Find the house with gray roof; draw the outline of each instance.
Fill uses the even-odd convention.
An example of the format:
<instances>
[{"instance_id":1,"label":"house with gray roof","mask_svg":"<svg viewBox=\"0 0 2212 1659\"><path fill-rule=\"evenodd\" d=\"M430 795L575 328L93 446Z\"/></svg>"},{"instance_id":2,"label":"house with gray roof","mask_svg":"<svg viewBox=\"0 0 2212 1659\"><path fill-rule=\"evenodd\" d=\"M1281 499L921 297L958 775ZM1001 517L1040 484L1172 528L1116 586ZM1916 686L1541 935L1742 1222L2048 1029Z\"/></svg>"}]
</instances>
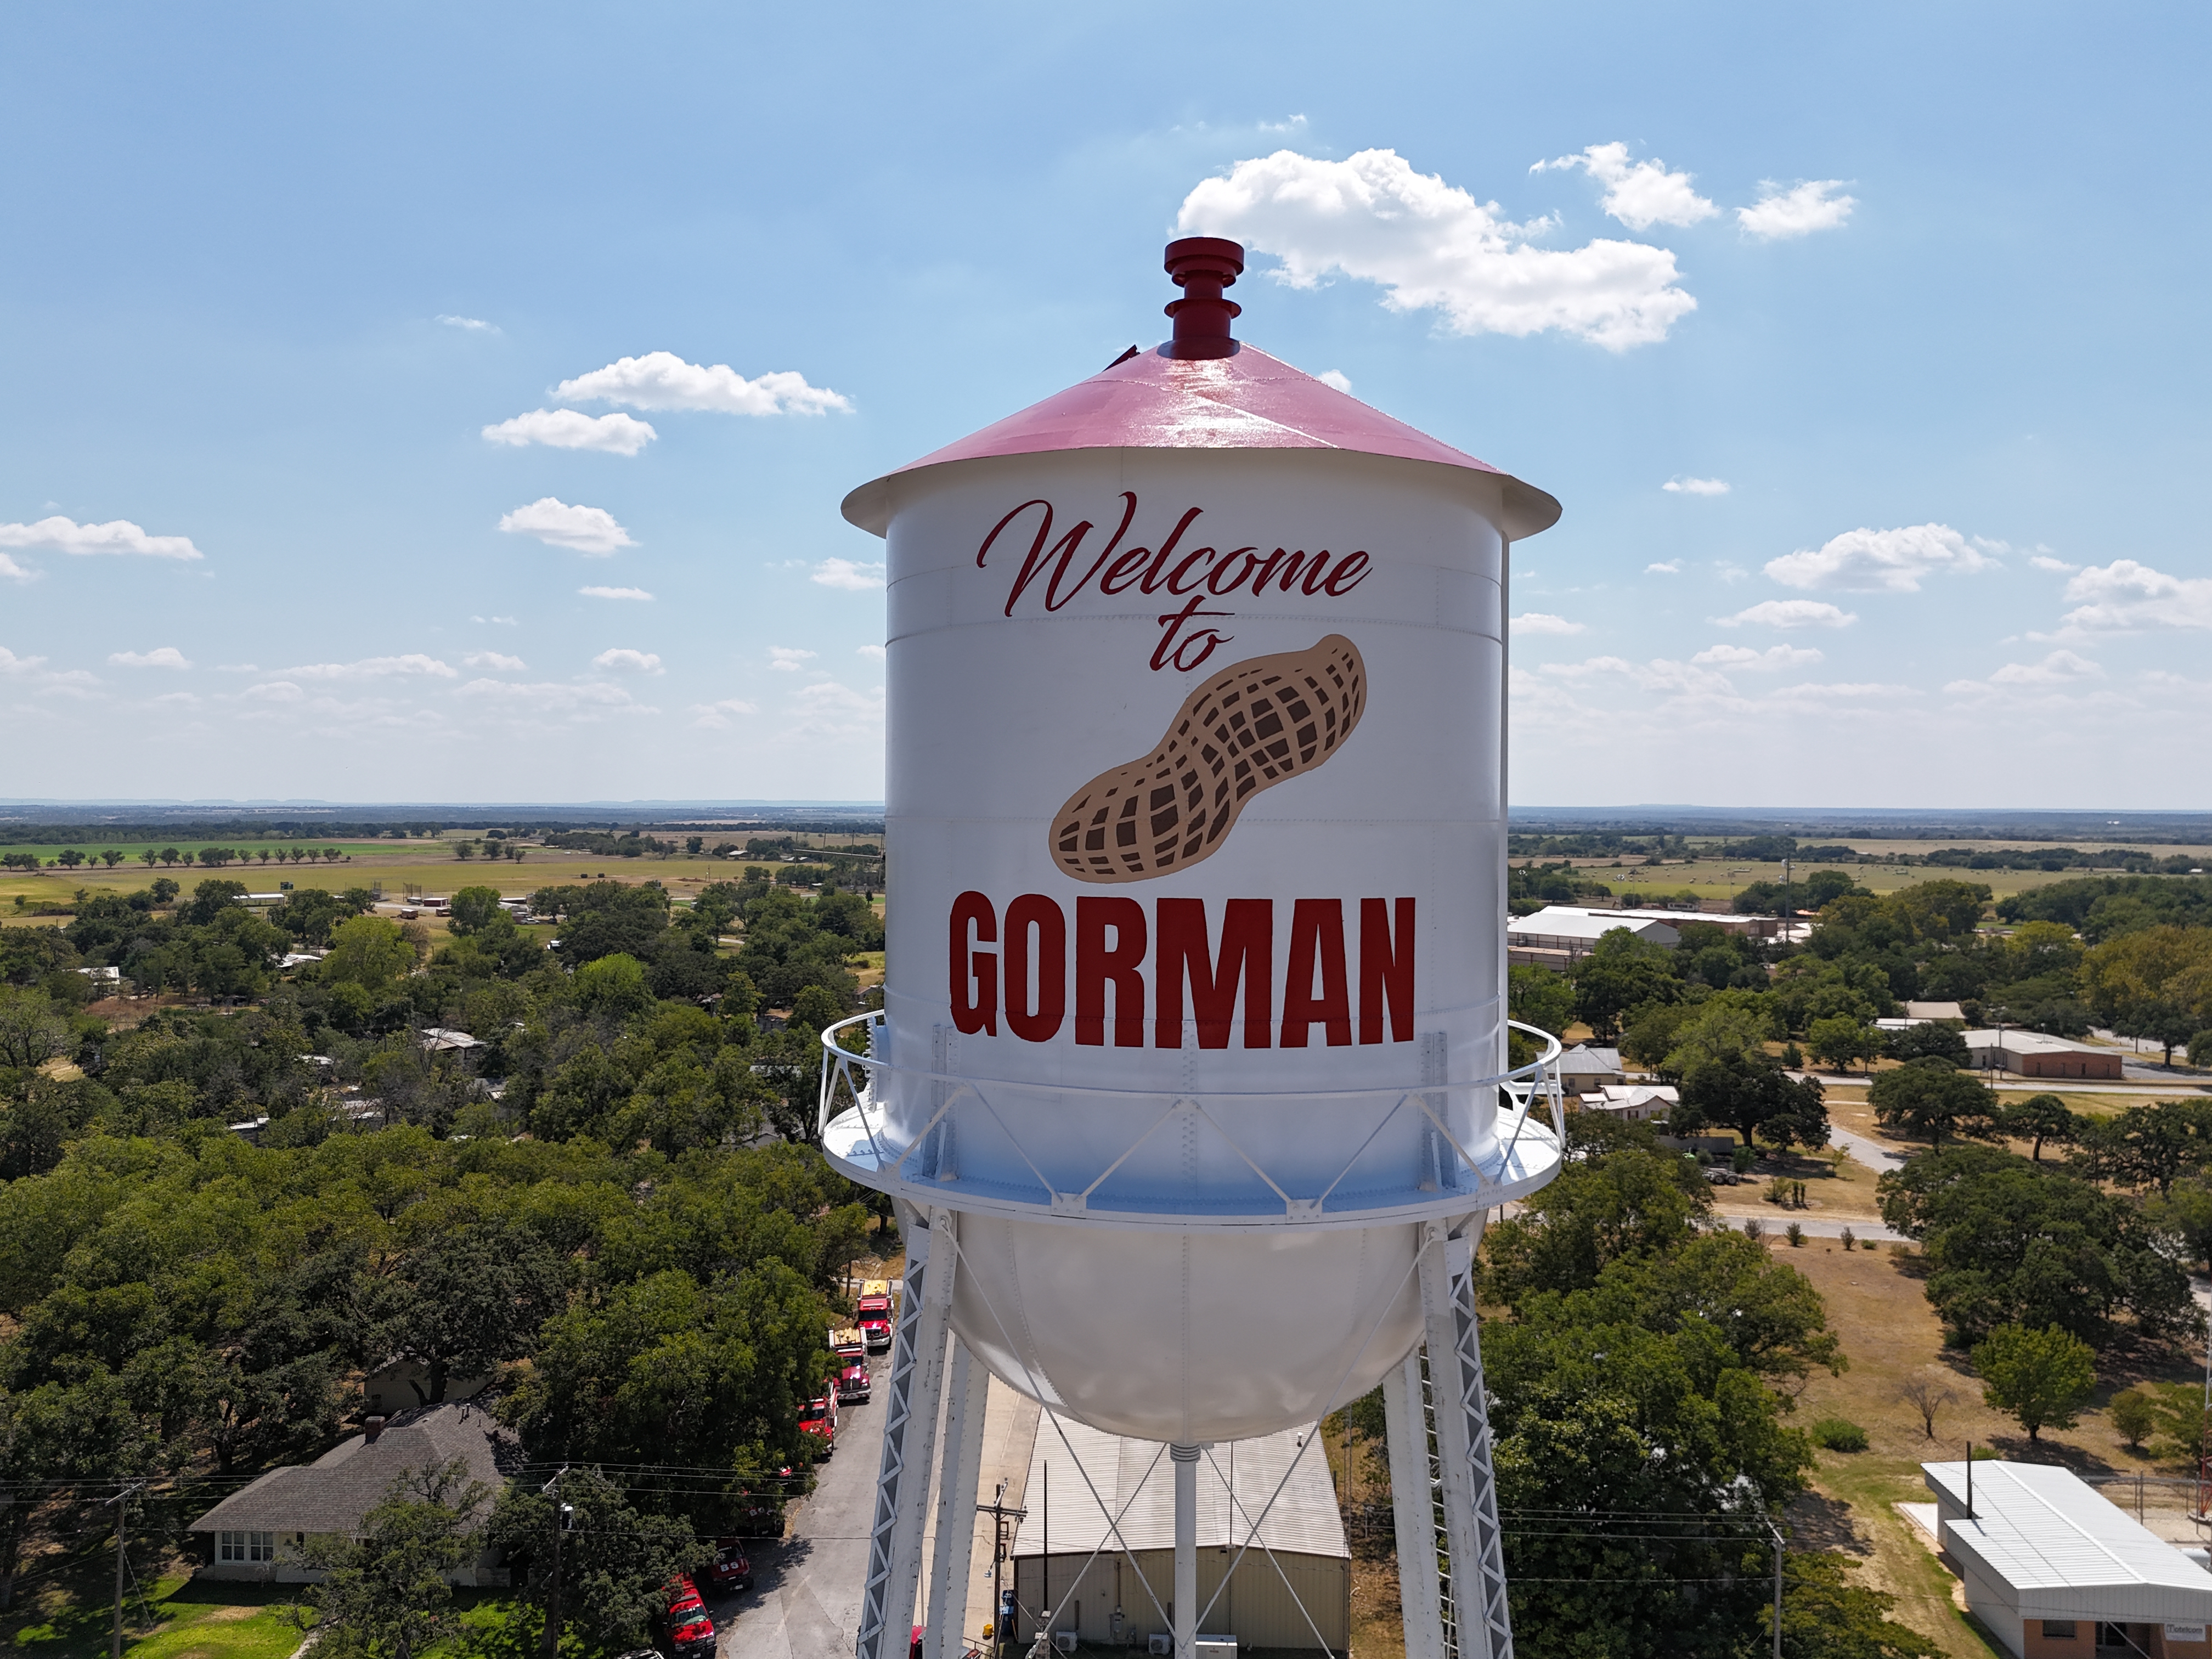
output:
<instances>
[{"instance_id":1,"label":"house with gray roof","mask_svg":"<svg viewBox=\"0 0 2212 1659\"><path fill-rule=\"evenodd\" d=\"M200 1577L218 1580L264 1583L307 1583L322 1576L306 1562L305 1549L312 1538L359 1536L366 1516L406 1474L458 1461L495 1495L522 1467L521 1446L479 1400L445 1403L365 1420L365 1431L340 1443L311 1464L272 1468L196 1519L187 1530L207 1537ZM507 1571L488 1553L448 1576L458 1584L485 1586L507 1583Z\"/></svg>"}]
</instances>

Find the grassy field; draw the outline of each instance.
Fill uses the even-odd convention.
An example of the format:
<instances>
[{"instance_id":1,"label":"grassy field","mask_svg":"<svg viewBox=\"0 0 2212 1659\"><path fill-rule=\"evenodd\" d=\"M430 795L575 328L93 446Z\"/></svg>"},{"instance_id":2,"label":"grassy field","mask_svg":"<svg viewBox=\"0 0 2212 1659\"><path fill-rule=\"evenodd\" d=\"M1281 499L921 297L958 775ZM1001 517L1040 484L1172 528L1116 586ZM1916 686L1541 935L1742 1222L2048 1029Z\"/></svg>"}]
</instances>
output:
<instances>
[{"instance_id":1,"label":"grassy field","mask_svg":"<svg viewBox=\"0 0 2212 1659\"><path fill-rule=\"evenodd\" d=\"M124 1652L132 1659L284 1659L301 1644L302 1632L292 1618L293 1587L196 1582L183 1570L173 1570L145 1584L143 1603L133 1589L125 1605ZM112 1630L112 1558L96 1553L64 1567L29 1576L20 1585L16 1607L0 1618L0 1654L9 1659L100 1659L108 1653Z\"/></svg>"},{"instance_id":2,"label":"grassy field","mask_svg":"<svg viewBox=\"0 0 2212 1659\"><path fill-rule=\"evenodd\" d=\"M1818 1373L1806 1384L1793 1415L1800 1425L1832 1414L1847 1418L1868 1431L1869 1449L1855 1455L1821 1451L1816 1495L1796 1511L1801 1537L1855 1551L1866 1561L1862 1581L1900 1597L1896 1614L1963 1659L1984 1659L1991 1650L1960 1613L1951 1592L1954 1584L1893 1504L1929 1500L1917 1466L1923 1461L1960 1459L1968 1439L2008 1458L2065 1465L2086 1477L2137 1473L2170 1476L2185 1472L2130 1451L2108 1419L2112 1395L2143 1381L2193 1381L2201 1377L2201 1358L2162 1346L2103 1358L2098 1393L2074 1429L2048 1430L2032 1445L2012 1419L1986 1407L1962 1355L1942 1349L1940 1327L1924 1297L1918 1255L1900 1246L1845 1253L1828 1240L1814 1240L1800 1249L1771 1240L1826 1297L1832 1327L1843 1334L1851 1366L1840 1377ZM1937 1418L1934 1441L1898 1389L1915 1372L1938 1378L1954 1397Z\"/></svg>"},{"instance_id":3,"label":"grassy field","mask_svg":"<svg viewBox=\"0 0 2212 1659\"><path fill-rule=\"evenodd\" d=\"M208 871L197 866L150 870L136 862L107 868L0 872L0 924L27 921L52 925L61 918L27 916L15 911L15 897L23 895L30 906L67 903L76 890L122 894L142 889L161 874L176 881L187 895L199 881L216 878L241 881L252 890L276 890L279 881L333 891L381 884L386 898L399 899L413 884L427 895L448 896L462 886L490 886L507 896L521 896L543 887L604 877L632 884L657 879L680 900L713 882L742 880L746 869L757 865L772 876L784 866L774 862L684 854L658 858L605 858L531 847L523 860L457 859L447 844L393 842L358 842L348 860L335 864L234 864Z\"/></svg>"}]
</instances>

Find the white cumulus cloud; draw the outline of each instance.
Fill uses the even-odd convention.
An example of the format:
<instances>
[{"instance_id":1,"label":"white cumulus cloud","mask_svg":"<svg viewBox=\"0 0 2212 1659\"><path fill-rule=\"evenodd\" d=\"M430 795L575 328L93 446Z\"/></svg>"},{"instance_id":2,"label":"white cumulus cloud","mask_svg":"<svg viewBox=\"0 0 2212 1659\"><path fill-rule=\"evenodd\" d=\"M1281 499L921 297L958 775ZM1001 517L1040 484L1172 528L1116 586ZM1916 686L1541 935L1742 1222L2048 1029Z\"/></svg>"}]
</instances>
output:
<instances>
[{"instance_id":1,"label":"white cumulus cloud","mask_svg":"<svg viewBox=\"0 0 2212 1659\"><path fill-rule=\"evenodd\" d=\"M538 409L481 428L483 439L514 447L535 444L556 448L588 450L633 457L659 435L652 425L620 411L594 417L577 410Z\"/></svg>"},{"instance_id":2,"label":"white cumulus cloud","mask_svg":"<svg viewBox=\"0 0 2212 1659\"><path fill-rule=\"evenodd\" d=\"M655 595L646 590L633 586L586 586L577 591L582 596L616 600L653 601Z\"/></svg>"},{"instance_id":3,"label":"white cumulus cloud","mask_svg":"<svg viewBox=\"0 0 2212 1659\"><path fill-rule=\"evenodd\" d=\"M1320 372L1314 378L1340 392L1350 394L1352 389L1349 377L1339 370L1332 368Z\"/></svg>"},{"instance_id":4,"label":"white cumulus cloud","mask_svg":"<svg viewBox=\"0 0 2212 1659\"><path fill-rule=\"evenodd\" d=\"M864 644L857 648L857 653L880 662L887 658L887 647L878 644Z\"/></svg>"},{"instance_id":5,"label":"white cumulus cloud","mask_svg":"<svg viewBox=\"0 0 2212 1659\"><path fill-rule=\"evenodd\" d=\"M772 659L771 665L775 670L797 672L805 662L812 659L818 654L812 651L797 647L771 647L769 651Z\"/></svg>"},{"instance_id":6,"label":"white cumulus cloud","mask_svg":"<svg viewBox=\"0 0 2212 1659\"><path fill-rule=\"evenodd\" d=\"M1569 252L1534 245L1551 222L1516 223L1438 176L1419 174L1392 149L1370 149L1336 162L1285 151L1237 162L1227 176L1203 180L1185 199L1177 221L1183 232L1227 235L1283 260L1281 281L1310 289L1335 271L1385 287L1384 304L1400 311L1437 308L1456 332L1524 336L1554 328L1616 351L1657 341L1698 302L1682 289L1672 252L1639 243L1601 239Z\"/></svg>"},{"instance_id":7,"label":"white cumulus cloud","mask_svg":"<svg viewBox=\"0 0 2212 1659\"><path fill-rule=\"evenodd\" d=\"M524 683L481 678L464 684L455 693L499 715L517 720L527 730L549 718L563 716L588 720L605 715L654 715L660 710L638 702L626 687L607 682L557 683Z\"/></svg>"},{"instance_id":8,"label":"white cumulus cloud","mask_svg":"<svg viewBox=\"0 0 2212 1659\"><path fill-rule=\"evenodd\" d=\"M1795 599L1762 601L1731 616L1711 619L1718 625L1726 627L1759 626L1786 629L1815 627L1843 628L1856 622L1858 617L1827 602Z\"/></svg>"},{"instance_id":9,"label":"white cumulus cloud","mask_svg":"<svg viewBox=\"0 0 2212 1659\"><path fill-rule=\"evenodd\" d=\"M1692 175L1686 172L1669 172L1658 158L1631 162L1626 143L1617 142L1589 146L1581 153L1537 164L1530 171L1582 167L1606 187L1601 204L1606 212L1634 230L1642 231L1656 223L1686 227L1717 216L1719 208L1692 188Z\"/></svg>"},{"instance_id":10,"label":"white cumulus cloud","mask_svg":"<svg viewBox=\"0 0 2212 1659\"><path fill-rule=\"evenodd\" d=\"M2100 665L2069 650L2060 649L2050 653L2039 662L2030 664L2014 663L2004 665L1989 677L1993 684L2047 684L2075 683L2086 679L2105 678L2105 672Z\"/></svg>"},{"instance_id":11,"label":"white cumulus cloud","mask_svg":"<svg viewBox=\"0 0 2212 1659\"><path fill-rule=\"evenodd\" d=\"M441 313L434 319L439 324L468 331L498 333L496 326L485 320L460 315Z\"/></svg>"},{"instance_id":12,"label":"white cumulus cloud","mask_svg":"<svg viewBox=\"0 0 2212 1659\"><path fill-rule=\"evenodd\" d=\"M526 670L527 664L520 658L495 652L473 652L464 656L464 666L472 669L511 672Z\"/></svg>"},{"instance_id":13,"label":"white cumulus cloud","mask_svg":"<svg viewBox=\"0 0 2212 1659\"><path fill-rule=\"evenodd\" d=\"M1694 664L1718 668L1757 672L1770 672L1810 664L1823 659L1823 653L1816 648L1778 645L1763 651L1742 646L1717 644L1698 653L1690 660Z\"/></svg>"},{"instance_id":14,"label":"white cumulus cloud","mask_svg":"<svg viewBox=\"0 0 2212 1659\"><path fill-rule=\"evenodd\" d=\"M2072 576L2064 591L2064 598L2075 606L2062 619L2069 634L2212 629L2212 579L2177 577L2131 559L2119 559L2105 567L2088 566Z\"/></svg>"},{"instance_id":15,"label":"white cumulus cloud","mask_svg":"<svg viewBox=\"0 0 2212 1659\"><path fill-rule=\"evenodd\" d=\"M341 680L410 677L457 678L457 671L443 661L422 653L362 659L349 663L325 663L295 665L272 672L290 678Z\"/></svg>"},{"instance_id":16,"label":"white cumulus cloud","mask_svg":"<svg viewBox=\"0 0 2212 1659\"><path fill-rule=\"evenodd\" d=\"M687 712L693 716L690 725L696 728L716 730L731 729L738 717L750 716L758 714L757 707L750 702L737 699L725 699L711 703L693 705Z\"/></svg>"},{"instance_id":17,"label":"white cumulus cloud","mask_svg":"<svg viewBox=\"0 0 2212 1659\"><path fill-rule=\"evenodd\" d=\"M1817 550L1802 550L1768 562L1764 568L1768 577L1788 587L1863 592L1917 592L1923 578L1940 573L1970 574L1996 568L1996 562L1950 527L1934 523L1887 530L1856 529L1835 537Z\"/></svg>"},{"instance_id":18,"label":"white cumulus cloud","mask_svg":"<svg viewBox=\"0 0 2212 1659\"><path fill-rule=\"evenodd\" d=\"M810 579L814 583L846 591L861 592L880 590L885 586L884 573L887 568L884 562L856 562L832 556L825 559L811 573Z\"/></svg>"},{"instance_id":19,"label":"white cumulus cloud","mask_svg":"<svg viewBox=\"0 0 2212 1659\"><path fill-rule=\"evenodd\" d=\"M662 660L658 654L626 648L610 648L592 659L592 665L605 672L633 674L658 675L663 672Z\"/></svg>"},{"instance_id":20,"label":"white cumulus cloud","mask_svg":"<svg viewBox=\"0 0 2212 1659\"><path fill-rule=\"evenodd\" d=\"M1719 496L1730 493L1731 484L1722 479L1684 477L1668 480L1660 487L1666 492L1702 496Z\"/></svg>"},{"instance_id":21,"label":"white cumulus cloud","mask_svg":"<svg viewBox=\"0 0 2212 1659\"><path fill-rule=\"evenodd\" d=\"M1752 205L1736 210L1740 223L1747 232L1765 240L1790 239L1843 225L1857 203L1854 198L1840 194L1844 180L1806 181L1787 188L1771 181L1761 181L1759 198Z\"/></svg>"},{"instance_id":22,"label":"white cumulus cloud","mask_svg":"<svg viewBox=\"0 0 2212 1659\"><path fill-rule=\"evenodd\" d=\"M240 695L243 698L257 702L283 704L298 703L305 700L306 694L299 684L287 681L275 681L251 685Z\"/></svg>"},{"instance_id":23,"label":"white cumulus cloud","mask_svg":"<svg viewBox=\"0 0 2212 1659\"><path fill-rule=\"evenodd\" d=\"M0 548L49 549L76 556L132 555L188 561L201 560L205 556L187 537L149 535L138 524L119 520L100 524L81 524L58 514L32 523L0 523Z\"/></svg>"},{"instance_id":24,"label":"white cumulus cloud","mask_svg":"<svg viewBox=\"0 0 2212 1659\"><path fill-rule=\"evenodd\" d=\"M179 671L190 669L192 665L178 647L164 646L143 653L126 651L111 653L107 659L109 664L137 668L157 668Z\"/></svg>"},{"instance_id":25,"label":"white cumulus cloud","mask_svg":"<svg viewBox=\"0 0 2212 1659\"><path fill-rule=\"evenodd\" d=\"M22 566L5 553L0 553L0 575L20 582L28 582L35 580L40 573Z\"/></svg>"},{"instance_id":26,"label":"white cumulus cloud","mask_svg":"<svg viewBox=\"0 0 2212 1659\"><path fill-rule=\"evenodd\" d=\"M1677 559L1669 561L1652 562L1645 566L1645 574L1656 574L1667 575L1680 574L1683 568L1683 561Z\"/></svg>"},{"instance_id":27,"label":"white cumulus cloud","mask_svg":"<svg viewBox=\"0 0 2212 1659\"><path fill-rule=\"evenodd\" d=\"M1549 613L1530 612L1511 619L1511 629L1525 634L1544 635L1571 635L1586 632L1586 625Z\"/></svg>"},{"instance_id":28,"label":"white cumulus cloud","mask_svg":"<svg viewBox=\"0 0 2212 1659\"><path fill-rule=\"evenodd\" d=\"M2030 557L2029 562L2033 568L2047 572L2061 574L2070 574L2081 569L2081 566L2065 562L2047 555L2038 554Z\"/></svg>"},{"instance_id":29,"label":"white cumulus cloud","mask_svg":"<svg viewBox=\"0 0 2212 1659\"><path fill-rule=\"evenodd\" d=\"M48 659L43 656L20 656L6 647L0 646L0 675L17 676L32 674L43 667Z\"/></svg>"},{"instance_id":30,"label":"white cumulus cloud","mask_svg":"<svg viewBox=\"0 0 2212 1659\"><path fill-rule=\"evenodd\" d=\"M529 535L545 543L592 556L607 556L622 548L638 545L605 508L567 504L551 495L504 514L497 525L501 532Z\"/></svg>"},{"instance_id":31,"label":"white cumulus cloud","mask_svg":"<svg viewBox=\"0 0 2212 1659\"><path fill-rule=\"evenodd\" d=\"M727 365L701 366L666 351L654 351L638 357L624 357L605 368L560 383L553 395L565 401L603 401L651 410L696 410L757 416L851 412L850 400L830 389L811 386L799 373L774 370L748 380Z\"/></svg>"}]
</instances>

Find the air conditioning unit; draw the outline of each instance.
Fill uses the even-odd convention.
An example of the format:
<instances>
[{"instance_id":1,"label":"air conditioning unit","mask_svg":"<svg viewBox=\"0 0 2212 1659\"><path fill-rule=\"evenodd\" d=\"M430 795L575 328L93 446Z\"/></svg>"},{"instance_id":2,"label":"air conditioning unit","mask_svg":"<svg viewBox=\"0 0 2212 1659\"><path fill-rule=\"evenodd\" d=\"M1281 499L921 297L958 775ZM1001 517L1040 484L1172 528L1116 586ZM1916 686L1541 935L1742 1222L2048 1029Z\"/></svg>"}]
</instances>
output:
<instances>
[{"instance_id":1,"label":"air conditioning unit","mask_svg":"<svg viewBox=\"0 0 2212 1659\"><path fill-rule=\"evenodd\" d=\"M1079 1633L1073 1631L1060 1631L1054 1633L1053 1640L1054 1645L1058 1651L1064 1654L1073 1654L1076 1650L1079 1640Z\"/></svg>"},{"instance_id":2,"label":"air conditioning unit","mask_svg":"<svg viewBox=\"0 0 2212 1659\"><path fill-rule=\"evenodd\" d=\"M1173 1652L1173 1638L1171 1634L1154 1632L1147 1636L1147 1650L1148 1659L1171 1659Z\"/></svg>"}]
</instances>

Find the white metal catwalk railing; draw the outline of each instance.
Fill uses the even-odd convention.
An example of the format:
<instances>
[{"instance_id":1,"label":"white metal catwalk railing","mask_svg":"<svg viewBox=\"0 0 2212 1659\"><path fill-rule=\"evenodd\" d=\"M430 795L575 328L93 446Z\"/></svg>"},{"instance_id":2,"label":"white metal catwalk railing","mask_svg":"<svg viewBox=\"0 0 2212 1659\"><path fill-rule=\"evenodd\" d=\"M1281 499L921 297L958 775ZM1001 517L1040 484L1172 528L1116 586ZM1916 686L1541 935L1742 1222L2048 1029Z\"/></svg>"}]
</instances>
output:
<instances>
[{"instance_id":1,"label":"white metal catwalk railing","mask_svg":"<svg viewBox=\"0 0 2212 1659\"><path fill-rule=\"evenodd\" d=\"M1376 1088L1318 1091L1121 1090L981 1079L880 1059L887 1029L880 1012L842 1020L825 1030L817 1127L826 1156L848 1176L926 1210L934 1205L985 1213L1192 1231L1225 1225L1363 1226L1457 1216L1517 1200L1550 1180L1565 1147L1564 1104L1554 1064L1562 1050L1556 1036L1514 1021L1508 1025L1537 1042L1537 1058L1492 1076ZM1159 1130L1179 1119L1224 1150L1252 1177L1248 1197L1202 1201L1114 1184L1115 1176ZM1289 1173L1231 1127L1329 1107L1357 1141L1322 1177ZM1118 1106L1143 1127L1126 1140L1073 1160L1064 1148L1048 1152L1010 1122L1051 1101L1061 1106ZM1431 1147L1431 1164L1417 1193L1408 1181L1377 1186L1364 1166L1370 1148L1402 1118ZM952 1148L962 1111L977 1114L969 1135L988 1129L1012 1156L1000 1162L1025 1172L1012 1180L981 1178ZM1489 1152L1470 1151L1450 1101L1494 1091L1500 1106ZM896 1131L884 1104L893 1085L930 1101L930 1116L910 1135ZM843 1048L842 1034L867 1025L871 1054Z\"/></svg>"}]
</instances>

